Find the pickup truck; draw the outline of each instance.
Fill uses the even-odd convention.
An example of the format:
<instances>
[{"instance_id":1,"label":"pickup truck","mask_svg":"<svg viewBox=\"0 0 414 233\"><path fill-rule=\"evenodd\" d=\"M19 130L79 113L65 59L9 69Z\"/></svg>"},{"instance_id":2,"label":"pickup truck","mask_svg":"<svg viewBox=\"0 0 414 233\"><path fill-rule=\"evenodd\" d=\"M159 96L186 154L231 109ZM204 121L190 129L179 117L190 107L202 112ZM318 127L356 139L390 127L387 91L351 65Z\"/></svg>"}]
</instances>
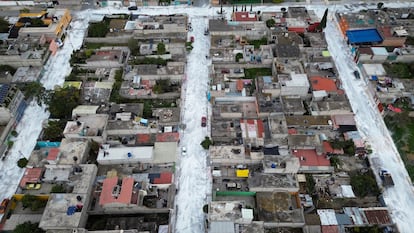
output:
<instances>
[{"instance_id":1,"label":"pickup truck","mask_svg":"<svg viewBox=\"0 0 414 233\"><path fill-rule=\"evenodd\" d=\"M384 187L394 186L394 182L392 178L391 173L390 174L387 170L381 169L379 174L382 181Z\"/></svg>"},{"instance_id":2,"label":"pickup truck","mask_svg":"<svg viewBox=\"0 0 414 233\"><path fill-rule=\"evenodd\" d=\"M226 187L230 189L241 189L241 184L239 183L234 182L230 182L226 184Z\"/></svg>"}]
</instances>

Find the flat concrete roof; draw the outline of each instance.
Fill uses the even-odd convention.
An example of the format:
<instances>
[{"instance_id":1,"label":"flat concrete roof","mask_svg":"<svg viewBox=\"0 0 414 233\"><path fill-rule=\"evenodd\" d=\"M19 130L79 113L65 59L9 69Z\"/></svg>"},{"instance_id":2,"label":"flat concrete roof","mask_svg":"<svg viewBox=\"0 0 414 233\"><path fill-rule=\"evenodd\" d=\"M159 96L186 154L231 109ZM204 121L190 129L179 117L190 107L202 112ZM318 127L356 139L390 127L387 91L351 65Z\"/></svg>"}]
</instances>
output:
<instances>
[{"instance_id":1,"label":"flat concrete roof","mask_svg":"<svg viewBox=\"0 0 414 233\"><path fill-rule=\"evenodd\" d=\"M82 163L86 162L87 156L88 142L79 140L69 139L64 138L62 140L59 148L61 153L60 152L59 160L57 163L62 165L65 164L75 164L75 162L72 157L76 156L78 159L78 163Z\"/></svg>"},{"instance_id":2,"label":"flat concrete roof","mask_svg":"<svg viewBox=\"0 0 414 233\"><path fill-rule=\"evenodd\" d=\"M28 221L35 223L40 222L41 218L42 218L42 214L12 214L9 219L8 218L2 228L2 231L13 231L17 225L21 224Z\"/></svg>"},{"instance_id":3,"label":"flat concrete roof","mask_svg":"<svg viewBox=\"0 0 414 233\"><path fill-rule=\"evenodd\" d=\"M152 162L153 160L154 147L150 146L144 147L109 147L109 145L103 145L103 149L100 149L99 151L97 160L99 164L107 165L114 164L128 164L141 162L148 163Z\"/></svg>"},{"instance_id":4,"label":"flat concrete roof","mask_svg":"<svg viewBox=\"0 0 414 233\"><path fill-rule=\"evenodd\" d=\"M244 203L241 201L212 201L210 203L209 220L212 221L232 221L234 222L241 219L242 215L240 206L243 206Z\"/></svg>"},{"instance_id":5,"label":"flat concrete roof","mask_svg":"<svg viewBox=\"0 0 414 233\"><path fill-rule=\"evenodd\" d=\"M50 194L49 199L38 227L45 229L63 229L83 227L79 225L83 217L87 216L82 216L82 212L86 211L87 206L83 208L81 212L75 212L71 215L68 215L68 208L80 204L76 197L80 196L84 200L88 199L88 194L79 194L75 193L69 194L57 194Z\"/></svg>"},{"instance_id":6,"label":"flat concrete roof","mask_svg":"<svg viewBox=\"0 0 414 233\"><path fill-rule=\"evenodd\" d=\"M155 142L154 145L154 156L153 163L159 164L166 163L171 163L176 162L177 158L177 142Z\"/></svg>"},{"instance_id":7,"label":"flat concrete roof","mask_svg":"<svg viewBox=\"0 0 414 233\"><path fill-rule=\"evenodd\" d=\"M305 222L302 209L295 200L296 198L288 192L256 192L257 209L258 215L259 220L267 222L288 223L303 223Z\"/></svg>"},{"instance_id":8,"label":"flat concrete roof","mask_svg":"<svg viewBox=\"0 0 414 233\"><path fill-rule=\"evenodd\" d=\"M292 174L275 174L259 173L257 174L251 174L248 179L248 183L249 185L250 191L272 191L281 190L298 191L299 189L297 178L295 174L291 175Z\"/></svg>"}]
</instances>

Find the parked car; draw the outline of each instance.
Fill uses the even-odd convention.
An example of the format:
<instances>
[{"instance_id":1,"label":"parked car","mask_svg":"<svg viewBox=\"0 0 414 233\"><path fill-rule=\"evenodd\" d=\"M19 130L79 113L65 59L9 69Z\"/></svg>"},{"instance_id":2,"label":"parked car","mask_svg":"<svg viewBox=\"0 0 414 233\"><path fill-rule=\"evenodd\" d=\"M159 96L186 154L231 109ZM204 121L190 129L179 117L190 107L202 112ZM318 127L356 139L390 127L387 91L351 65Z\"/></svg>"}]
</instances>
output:
<instances>
[{"instance_id":1,"label":"parked car","mask_svg":"<svg viewBox=\"0 0 414 233\"><path fill-rule=\"evenodd\" d=\"M182 156L186 156L187 152L186 147L182 147L181 150L181 154Z\"/></svg>"},{"instance_id":2,"label":"parked car","mask_svg":"<svg viewBox=\"0 0 414 233\"><path fill-rule=\"evenodd\" d=\"M1 202L0 209L0 214L4 214L4 213L6 210L10 200L7 198L6 198Z\"/></svg>"},{"instance_id":3,"label":"parked car","mask_svg":"<svg viewBox=\"0 0 414 233\"><path fill-rule=\"evenodd\" d=\"M207 123L207 119L204 115L201 119L201 125L202 127L206 127Z\"/></svg>"},{"instance_id":4,"label":"parked car","mask_svg":"<svg viewBox=\"0 0 414 233\"><path fill-rule=\"evenodd\" d=\"M39 183L30 183L32 184L27 184L26 187L27 190L39 190L41 188L41 184Z\"/></svg>"},{"instance_id":5,"label":"parked car","mask_svg":"<svg viewBox=\"0 0 414 233\"><path fill-rule=\"evenodd\" d=\"M127 8L129 9L127 10L138 10L137 6L131 6Z\"/></svg>"},{"instance_id":6,"label":"parked car","mask_svg":"<svg viewBox=\"0 0 414 233\"><path fill-rule=\"evenodd\" d=\"M356 79L360 79L360 75L359 71L355 70L353 73Z\"/></svg>"}]
</instances>

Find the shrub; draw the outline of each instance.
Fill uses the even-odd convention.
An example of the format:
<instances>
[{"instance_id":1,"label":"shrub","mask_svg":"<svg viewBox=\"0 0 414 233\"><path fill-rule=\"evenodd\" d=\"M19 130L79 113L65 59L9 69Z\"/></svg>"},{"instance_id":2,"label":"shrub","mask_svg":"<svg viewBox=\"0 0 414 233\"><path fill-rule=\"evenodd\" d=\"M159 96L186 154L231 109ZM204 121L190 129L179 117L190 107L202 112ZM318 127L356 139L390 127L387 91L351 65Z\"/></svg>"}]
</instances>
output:
<instances>
[{"instance_id":1,"label":"shrub","mask_svg":"<svg viewBox=\"0 0 414 233\"><path fill-rule=\"evenodd\" d=\"M51 191L49 192L54 193L66 193L66 190L64 186L62 185L54 185L51 189Z\"/></svg>"},{"instance_id":2,"label":"shrub","mask_svg":"<svg viewBox=\"0 0 414 233\"><path fill-rule=\"evenodd\" d=\"M166 47L164 43L158 43L157 48L157 53L158 55L162 55L166 53Z\"/></svg>"},{"instance_id":3,"label":"shrub","mask_svg":"<svg viewBox=\"0 0 414 233\"><path fill-rule=\"evenodd\" d=\"M12 132L11 130L11 134L13 137L17 137L18 135L17 131L13 130Z\"/></svg>"},{"instance_id":4,"label":"shrub","mask_svg":"<svg viewBox=\"0 0 414 233\"><path fill-rule=\"evenodd\" d=\"M38 227L38 223L32 223L29 221L21 224L17 225L13 231L13 233L44 233L45 231Z\"/></svg>"},{"instance_id":5,"label":"shrub","mask_svg":"<svg viewBox=\"0 0 414 233\"><path fill-rule=\"evenodd\" d=\"M269 29L270 28L275 26L275 20L274 19L270 19L266 21L266 25Z\"/></svg>"},{"instance_id":6,"label":"shrub","mask_svg":"<svg viewBox=\"0 0 414 233\"><path fill-rule=\"evenodd\" d=\"M238 62L239 62L240 59L243 59L243 54L241 53L237 53L235 58L237 63Z\"/></svg>"}]
</instances>

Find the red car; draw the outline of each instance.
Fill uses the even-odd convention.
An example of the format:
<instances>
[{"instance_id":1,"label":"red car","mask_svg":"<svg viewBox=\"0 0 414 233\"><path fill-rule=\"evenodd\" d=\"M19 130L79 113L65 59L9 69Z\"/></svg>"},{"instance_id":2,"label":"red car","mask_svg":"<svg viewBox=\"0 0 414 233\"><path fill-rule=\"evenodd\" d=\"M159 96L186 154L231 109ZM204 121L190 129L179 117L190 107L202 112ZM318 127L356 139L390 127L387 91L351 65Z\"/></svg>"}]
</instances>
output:
<instances>
[{"instance_id":1,"label":"red car","mask_svg":"<svg viewBox=\"0 0 414 233\"><path fill-rule=\"evenodd\" d=\"M201 125L202 127L206 127L207 123L207 119L204 115L201 119Z\"/></svg>"},{"instance_id":2,"label":"red car","mask_svg":"<svg viewBox=\"0 0 414 233\"><path fill-rule=\"evenodd\" d=\"M8 205L9 201L9 199L5 198L7 199L5 199L1 202L0 209L0 214L4 214L5 211Z\"/></svg>"}]
</instances>

